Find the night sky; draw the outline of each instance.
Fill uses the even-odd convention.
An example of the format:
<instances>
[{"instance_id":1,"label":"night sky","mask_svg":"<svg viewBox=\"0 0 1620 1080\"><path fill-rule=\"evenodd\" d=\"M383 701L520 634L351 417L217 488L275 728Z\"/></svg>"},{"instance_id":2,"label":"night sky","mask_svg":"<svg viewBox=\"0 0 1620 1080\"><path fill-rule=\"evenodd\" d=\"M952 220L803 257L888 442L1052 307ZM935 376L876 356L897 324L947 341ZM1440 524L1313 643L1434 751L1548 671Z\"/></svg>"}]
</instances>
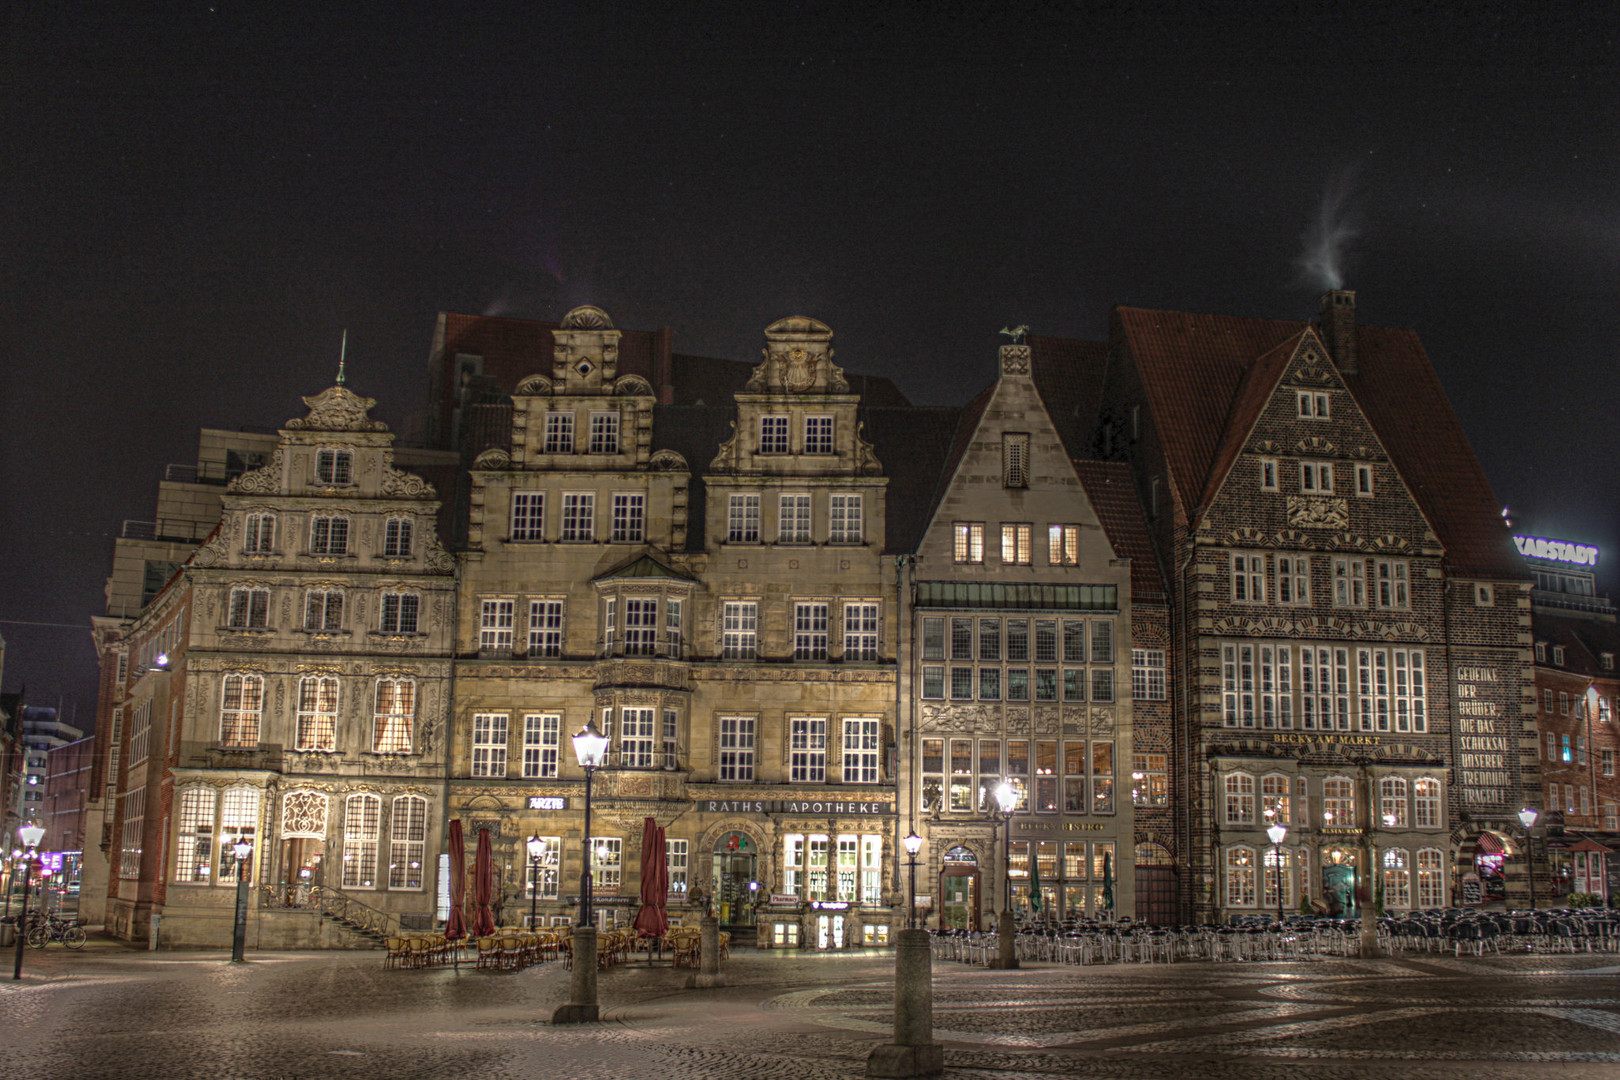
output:
<instances>
[{"instance_id":1,"label":"night sky","mask_svg":"<svg viewBox=\"0 0 1620 1080\"><path fill-rule=\"evenodd\" d=\"M94 714L94 664L89 635L121 519L149 519L164 464L193 462L199 426L276 428L332 380L345 327L351 380L395 426L424 399L432 322L441 309L555 319L576 303L597 303L623 328L674 327L676 351L755 360L768 322L798 312L828 321L847 369L892 376L917 403L960 403L992 377L1000 327L1025 322L1038 334L1102 339L1113 303L1291 319L1312 317L1328 263L1358 292L1359 320L1419 331L1498 495L1526 530L1616 548L1617 374L1610 327L1620 315L1620 90L1613 5L1415 3L1416 17L1348 4L557 4L318 5L262 2L78 4L13 0L4 27L0 231L0 633L9 643L3 689Z\"/></svg>"}]
</instances>

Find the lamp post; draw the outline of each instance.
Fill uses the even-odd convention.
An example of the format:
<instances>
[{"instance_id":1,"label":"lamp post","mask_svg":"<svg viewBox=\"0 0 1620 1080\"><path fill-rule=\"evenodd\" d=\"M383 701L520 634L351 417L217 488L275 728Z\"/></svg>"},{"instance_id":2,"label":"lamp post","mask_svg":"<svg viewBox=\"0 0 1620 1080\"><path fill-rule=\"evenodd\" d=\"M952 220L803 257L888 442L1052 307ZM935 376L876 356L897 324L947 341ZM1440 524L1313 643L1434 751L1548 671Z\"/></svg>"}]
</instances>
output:
<instances>
[{"instance_id":1,"label":"lamp post","mask_svg":"<svg viewBox=\"0 0 1620 1080\"><path fill-rule=\"evenodd\" d=\"M552 1023L596 1022L599 1018L596 981L597 967L597 933L591 922L592 883L591 878L591 806L593 773L603 764L609 740L597 730L592 721L571 737L577 761L585 775L583 856L579 917L573 930L573 940L570 1003L559 1007L553 1014Z\"/></svg>"},{"instance_id":2,"label":"lamp post","mask_svg":"<svg viewBox=\"0 0 1620 1080\"><path fill-rule=\"evenodd\" d=\"M1268 827L1266 832L1274 848L1274 862L1276 873L1277 888L1278 922L1284 919L1283 902L1284 880L1283 874L1282 845L1287 833L1287 827L1278 823Z\"/></svg>"},{"instance_id":3,"label":"lamp post","mask_svg":"<svg viewBox=\"0 0 1620 1080\"><path fill-rule=\"evenodd\" d=\"M20 916L16 928L16 948L13 980L20 980L21 976L24 942L27 925L29 888L32 862L37 858L37 846L42 840L45 832L44 828L30 823L17 829L17 835L25 848L16 857L21 863L24 875L24 889Z\"/></svg>"},{"instance_id":4,"label":"lamp post","mask_svg":"<svg viewBox=\"0 0 1620 1080\"><path fill-rule=\"evenodd\" d=\"M247 887L246 868L252 853L252 843L244 837L239 837L232 850L237 862L238 874L231 962L244 962L244 956L247 913Z\"/></svg>"},{"instance_id":5,"label":"lamp post","mask_svg":"<svg viewBox=\"0 0 1620 1080\"><path fill-rule=\"evenodd\" d=\"M917 857L923 842L921 837L914 832L904 838L903 843L908 856L908 906L907 929L916 929L915 888Z\"/></svg>"},{"instance_id":6,"label":"lamp post","mask_svg":"<svg viewBox=\"0 0 1620 1080\"><path fill-rule=\"evenodd\" d=\"M537 917L537 901L541 860L544 854L546 846L545 842L535 835L528 840L526 845L530 861L530 874L531 914L528 928L532 931L535 926Z\"/></svg>"},{"instance_id":7,"label":"lamp post","mask_svg":"<svg viewBox=\"0 0 1620 1080\"><path fill-rule=\"evenodd\" d=\"M1004 779L996 786L994 794L1005 823L1003 908L998 921L998 968L1005 970L1018 969L1019 963L1016 954L1016 931L1011 902L1010 855L1011 845L1011 820L1018 801L1018 792L1009 781Z\"/></svg>"},{"instance_id":8,"label":"lamp post","mask_svg":"<svg viewBox=\"0 0 1620 1080\"><path fill-rule=\"evenodd\" d=\"M1535 808L1527 806L1518 811L1518 817L1525 831L1526 837L1526 858L1527 878L1529 886L1529 905L1532 912L1536 907L1534 886L1533 841L1531 831L1539 816L1538 812Z\"/></svg>"}]
</instances>

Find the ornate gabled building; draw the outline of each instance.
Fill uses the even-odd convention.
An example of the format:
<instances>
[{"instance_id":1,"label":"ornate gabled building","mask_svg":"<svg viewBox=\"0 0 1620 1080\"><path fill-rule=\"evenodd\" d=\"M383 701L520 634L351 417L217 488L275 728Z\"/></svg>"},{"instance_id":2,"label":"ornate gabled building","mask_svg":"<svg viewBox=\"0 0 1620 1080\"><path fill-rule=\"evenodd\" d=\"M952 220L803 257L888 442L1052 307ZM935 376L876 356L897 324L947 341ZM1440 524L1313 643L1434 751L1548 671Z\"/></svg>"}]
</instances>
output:
<instances>
[{"instance_id":1,"label":"ornate gabled building","mask_svg":"<svg viewBox=\"0 0 1620 1080\"><path fill-rule=\"evenodd\" d=\"M1030 344L1002 346L999 379L963 411L913 563L904 687L911 716L906 747L918 807L916 831L927 839L925 895L941 897L937 913L944 925L976 927L1008 901L1021 917L1078 918L1136 911L1131 864L1134 804L1126 776L1133 760L1131 563L1120 557L1032 377ZM1010 819L1003 819L993 792L1005 777L1018 798Z\"/></svg>"},{"instance_id":2,"label":"ornate gabled building","mask_svg":"<svg viewBox=\"0 0 1620 1080\"><path fill-rule=\"evenodd\" d=\"M109 835L122 842L112 867L108 925L120 935L144 937L160 915L164 944L221 944L231 939L236 840L254 844L249 868L260 902L249 933L262 947L328 944L332 927L300 902L314 884L380 912L418 912L429 908L440 844L454 605L454 561L439 543L433 485L393 466L392 434L367 414L374 403L338 385L305 400L309 414L286 424L266 465L238 475L227 486L219 525L157 600L147 606L123 640L135 681L119 708L127 719L117 735L115 807Z\"/></svg>"},{"instance_id":3,"label":"ornate gabled building","mask_svg":"<svg viewBox=\"0 0 1620 1080\"><path fill-rule=\"evenodd\" d=\"M882 560L885 480L856 420L859 401L832 360L831 330L811 319L785 319L767 329L767 357L735 397L732 432L702 477L694 477L685 452L715 454L716 446L692 437L713 428L715 408L657 407L650 363L620 364L620 333L598 308L572 310L552 333L551 362L519 382L511 396L510 434L473 461L467 548L463 560L449 813L492 833L507 900L533 904L545 921L571 920L584 856L582 775L566 738L592 719L610 740L608 764L597 780L590 853L596 909L604 921L628 919L639 890L642 818L667 822L672 908L679 914L693 895L713 899L723 922L744 934L757 925L764 944L844 943L859 934L887 935L893 846L894 586ZM545 841L543 862L529 874L522 843L532 835Z\"/></svg>"},{"instance_id":4,"label":"ornate gabled building","mask_svg":"<svg viewBox=\"0 0 1620 1080\"><path fill-rule=\"evenodd\" d=\"M1105 452L1130 459L1172 599L1177 739L1184 748L1173 798L1186 808L1180 845L1189 875L1191 912L1202 919L1299 905L1302 895L1349 912L1375 872L1380 901L1386 909L1435 906L1459 899L1482 833L1520 855L1509 871L1510 899L1524 902L1527 886L1515 812L1537 788L1529 644L1529 588L1487 483L1414 333L1356 325L1353 292L1327 293L1320 325L1120 308L1113 313L1098 439ZM1265 829L1280 822L1288 827L1279 864Z\"/></svg>"}]
</instances>

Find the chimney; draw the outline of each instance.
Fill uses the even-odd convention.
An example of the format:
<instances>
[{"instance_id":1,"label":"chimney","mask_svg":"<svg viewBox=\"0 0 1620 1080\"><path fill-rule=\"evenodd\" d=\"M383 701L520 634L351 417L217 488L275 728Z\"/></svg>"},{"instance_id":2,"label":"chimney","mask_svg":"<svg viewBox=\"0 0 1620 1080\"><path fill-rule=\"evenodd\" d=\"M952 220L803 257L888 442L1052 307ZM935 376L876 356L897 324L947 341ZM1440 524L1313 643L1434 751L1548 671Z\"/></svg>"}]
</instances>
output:
<instances>
[{"instance_id":1,"label":"chimney","mask_svg":"<svg viewBox=\"0 0 1620 1080\"><path fill-rule=\"evenodd\" d=\"M1321 335L1341 375L1352 376L1357 375L1355 332L1355 294L1353 290L1336 289L1325 292L1320 299L1320 321Z\"/></svg>"}]
</instances>

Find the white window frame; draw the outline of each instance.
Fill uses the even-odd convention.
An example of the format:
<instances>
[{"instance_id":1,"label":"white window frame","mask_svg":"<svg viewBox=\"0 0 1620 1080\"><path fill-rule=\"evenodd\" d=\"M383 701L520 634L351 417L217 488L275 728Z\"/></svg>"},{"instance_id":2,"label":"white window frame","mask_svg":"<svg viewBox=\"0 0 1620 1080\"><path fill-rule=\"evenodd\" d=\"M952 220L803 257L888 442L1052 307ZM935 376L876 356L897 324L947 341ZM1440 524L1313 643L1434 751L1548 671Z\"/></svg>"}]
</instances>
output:
<instances>
[{"instance_id":1,"label":"white window frame","mask_svg":"<svg viewBox=\"0 0 1620 1080\"><path fill-rule=\"evenodd\" d=\"M351 486L354 482L354 456L352 450L323 448L316 451L315 460L315 475L316 483L327 486Z\"/></svg>"},{"instance_id":2,"label":"white window frame","mask_svg":"<svg viewBox=\"0 0 1620 1080\"><path fill-rule=\"evenodd\" d=\"M1232 552L1231 557L1231 598L1234 603L1257 604L1267 604L1267 587L1266 558L1264 554L1249 552Z\"/></svg>"},{"instance_id":3,"label":"white window frame","mask_svg":"<svg viewBox=\"0 0 1620 1080\"><path fill-rule=\"evenodd\" d=\"M1331 419L1330 395L1325 392L1299 390L1297 394L1298 411L1297 415L1301 418Z\"/></svg>"},{"instance_id":4,"label":"white window frame","mask_svg":"<svg viewBox=\"0 0 1620 1080\"><path fill-rule=\"evenodd\" d=\"M779 495L777 542L781 544L808 544L812 542L813 521L812 516L813 499L809 492L784 492Z\"/></svg>"},{"instance_id":5,"label":"white window frame","mask_svg":"<svg viewBox=\"0 0 1620 1080\"><path fill-rule=\"evenodd\" d=\"M828 624L829 604L824 601L802 601L794 604L794 659L805 661L825 661L828 657Z\"/></svg>"},{"instance_id":6,"label":"white window frame","mask_svg":"<svg viewBox=\"0 0 1620 1080\"><path fill-rule=\"evenodd\" d=\"M804 419L804 432L803 453L808 454L834 454L836 449L834 441L834 417L830 415L807 415Z\"/></svg>"},{"instance_id":7,"label":"white window frame","mask_svg":"<svg viewBox=\"0 0 1620 1080\"><path fill-rule=\"evenodd\" d=\"M501 712L479 712L472 715L471 777L476 778L493 778L504 779L507 774L507 761L510 722L508 714Z\"/></svg>"},{"instance_id":8,"label":"white window frame","mask_svg":"<svg viewBox=\"0 0 1620 1080\"><path fill-rule=\"evenodd\" d=\"M355 792L344 799L344 814L341 879L341 887L345 889L364 889L373 890L378 888L377 868L381 818L381 798L375 795Z\"/></svg>"},{"instance_id":9,"label":"white window frame","mask_svg":"<svg viewBox=\"0 0 1620 1080\"><path fill-rule=\"evenodd\" d=\"M479 650L509 651L513 648L516 600L510 597L482 598L480 603Z\"/></svg>"},{"instance_id":10,"label":"white window frame","mask_svg":"<svg viewBox=\"0 0 1620 1080\"><path fill-rule=\"evenodd\" d=\"M1256 811L1256 784L1254 775L1244 772L1231 772L1224 775L1223 782L1222 824L1230 826L1254 826Z\"/></svg>"},{"instance_id":11,"label":"white window frame","mask_svg":"<svg viewBox=\"0 0 1620 1080\"><path fill-rule=\"evenodd\" d=\"M1308 556L1293 553L1287 554L1278 553L1274 557L1276 569L1276 592L1278 605L1310 606L1310 560Z\"/></svg>"},{"instance_id":12,"label":"white window frame","mask_svg":"<svg viewBox=\"0 0 1620 1080\"><path fill-rule=\"evenodd\" d=\"M220 744L232 748L253 748L260 744L264 698L264 678L261 674L234 672L224 674L222 681L220 728ZM132 748L131 763L136 759Z\"/></svg>"},{"instance_id":13,"label":"white window frame","mask_svg":"<svg viewBox=\"0 0 1620 1080\"><path fill-rule=\"evenodd\" d=\"M1302 493L1319 494L1332 494L1334 490L1333 463L1321 461L1302 461L1300 468L1300 489Z\"/></svg>"},{"instance_id":14,"label":"white window frame","mask_svg":"<svg viewBox=\"0 0 1620 1080\"><path fill-rule=\"evenodd\" d=\"M1367 559L1360 556L1334 556L1331 561L1333 584L1333 607L1366 609L1368 596L1366 568Z\"/></svg>"},{"instance_id":15,"label":"white window frame","mask_svg":"<svg viewBox=\"0 0 1620 1080\"><path fill-rule=\"evenodd\" d=\"M611 543L643 543L645 538L646 494L638 492L614 492L612 498L612 524Z\"/></svg>"},{"instance_id":16,"label":"white window frame","mask_svg":"<svg viewBox=\"0 0 1620 1080\"><path fill-rule=\"evenodd\" d=\"M176 799L176 826L174 883L180 885L208 885L212 883L215 820L217 809L217 791L211 787L194 785L181 788Z\"/></svg>"},{"instance_id":17,"label":"white window frame","mask_svg":"<svg viewBox=\"0 0 1620 1080\"><path fill-rule=\"evenodd\" d=\"M226 626L231 629L268 629L270 603L270 588L257 586L237 586L230 591Z\"/></svg>"},{"instance_id":18,"label":"white window frame","mask_svg":"<svg viewBox=\"0 0 1620 1080\"><path fill-rule=\"evenodd\" d=\"M383 558L407 558L412 554L414 525L413 520L409 517L394 515L385 520L383 532Z\"/></svg>"},{"instance_id":19,"label":"white window frame","mask_svg":"<svg viewBox=\"0 0 1620 1080\"><path fill-rule=\"evenodd\" d=\"M419 795L398 795L390 801L390 859L388 889L398 891L417 891L422 889L428 876L425 872L427 825L429 811L428 800Z\"/></svg>"},{"instance_id":20,"label":"white window frame","mask_svg":"<svg viewBox=\"0 0 1620 1080\"><path fill-rule=\"evenodd\" d=\"M772 415L760 416L759 454L779 455L790 453L790 418L786 415Z\"/></svg>"},{"instance_id":21,"label":"white window frame","mask_svg":"<svg viewBox=\"0 0 1620 1080\"><path fill-rule=\"evenodd\" d=\"M1258 898L1256 883L1257 862L1254 848L1246 845L1236 845L1225 849L1225 906L1231 908L1253 908L1257 906Z\"/></svg>"},{"instance_id":22,"label":"white window frame","mask_svg":"<svg viewBox=\"0 0 1620 1080\"><path fill-rule=\"evenodd\" d=\"M244 521L244 531L243 552L249 554L266 554L274 552L276 514L268 512L246 514Z\"/></svg>"},{"instance_id":23,"label":"white window frame","mask_svg":"<svg viewBox=\"0 0 1620 1080\"><path fill-rule=\"evenodd\" d=\"M335 675L305 675L299 680L295 736L296 749L303 752L333 752L337 750L336 729L340 706L340 681Z\"/></svg>"},{"instance_id":24,"label":"white window frame","mask_svg":"<svg viewBox=\"0 0 1620 1080\"><path fill-rule=\"evenodd\" d=\"M722 643L721 655L724 660L754 660L757 655L758 633L758 605L756 601L722 601Z\"/></svg>"},{"instance_id":25,"label":"white window frame","mask_svg":"<svg viewBox=\"0 0 1620 1080\"><path fill-rule=\"evenodd\" d=\"M574 450L574 414L570 411L549 411L545 415L542 452L549 454L572 454Z\"/></svg>"},{"instance_id":26,"label":"white window frame","mask_svg":"<svg viewBox=\"0 0 1620 1080\"><path fill-rule=\"evenodd\" d=\"M389 634L415 634L419 632L420 596L416 592L388 591L382 594L379 606L379 632Z\"/></svg>"},{"instance_id":27,"label":"white window frame","mask_svg":"<svg viewBox=\"0 0 1620 1080\"><path fill-rule=\"evenodd\" d=\"M620 707L619 740L619 764L621 768L646 769L661 767L661 755L656 753L659 732L657 709L649 706Z\"/></svg>"},{"instance_id":28,"label":"white window frame","mask_svg":"<svg viewBox=\"0 0 1620 1080\"><path fill-rule=\"evenodd\" d=\"M843 659L851 661L875 661L879 659L880 621L879 605L875 602L846 602L843 606Z\"/></svg>"},{"instance_id":29,"label":"white window frame","mask_svg":"<svg viewBox=\"0 0 1620 1080\"><path fill-rule=\"evenodd\" d=\"M531 658L557 658L561 657L565 634L565 600L550 598L531 598L529 606L527 656Z\"/></svg>"},{"instance_id":30,"label":"white window frame","mask_svg":"<svg viewBox=\"0 0 1620 1080\"><path fill-rule=\"evenodd\" d=\"M1080 561L1080 526L1076 524L1059 524L1049 524L1048 531L1048 561L1051 566L1078 566Z\"/></svg>"},{"instance_id":31,"label":"white window frame","mask_svg":"<svg viewBox=\"0 0 1620 1080\"><path fill-rule=\"evenodd\" d=\"M559 774L561 717L560 713L526 713L524 717L524 734L522 772L524 779L556 778Z\"/></svg>"},{"instance_id":32,"label":"white window frame","mask_svg":"<svg viewBox=\"0 0 1620 1080\"><path fill-rule=\"evenodd\" d=\"M1263 491L1278 491L1278 460L1274 458L1259 458L1258 462L1259 478L1259 488Z\"/></svg>"},{"instance_id":33,"label":"white window frame","mask_svg":"<svg viewBox=\"0 0 1620 1080\"><path fill-rule=\"evenodd\" d=\"M1410 610L1410 567L1406 560L1376 559L1375 564L1375 580L1374 601L1377 608L1383 610Z\"/></svg>"},{"instance_id":34,"label":"white window frame","mask_svg":"<svg viewBox=\"0 0 1620 1080\"><path fill-rule=\"evenodd\" d=\"M341 556L348 554L348 541L350 530L349 518L345 514L323 513L314 513L311 518L309 553L313 555Z\"/></svg>"},{"instance_id":35,"label":"white window frame","mask_svg":"<svg viewBox=\"0 0 1620 1080\"><path fill-rule=\"evenodd\" d=\"M1162 701L1167 699L1167 682L1166 651L1162 649L1146 649L1132 648L1132 690L1133 700L1148 701Z\"/></svg>"},{"instance_id":36,"label":"white window frame","mask_svg":"<svg viewBox=\"0 0 1620 1080\"><path fill-rule=\"evenodd\" d=\"M567 543L587 543L595 541L595 510L596 492L564 492L560 541Z\"/></svg>"},{"instance_id":37,"label":"white window frame","mask_svg":"<svg viewBox=\"0 0 1620 1080\"><path fill-rule=\"evenodd\" d=\"M1355 496L1364 498L1371 497L1375 494L1373 465L1358 462L1355 466Z\"/></svg>"},{"instance_id":38,"label":"white window frame","mask_svg":"<svg viewBox=\"0 0 1620 1080\"><path fill-rule=\"evenodd\" d=\"M843 734L841 778L845 784L876 784L881 782L881 721L875 718L845 718L842 724Z\"/></svg>"},{"instance_id":39,"label":"white window frame","mask_svg":"<svg viewBox=\"0 0 1620 1080\"><path fill-rule=\"evenodd\" d=\"M542 490L512 491L509 539L515 542L538 542L544 540L544 518L545 494Z\"/></svg>"},{"instance_id":40,"label":"white window frame","mask_svg":"<svg viewBox=\"0 0 1620 1080\"><path fill-rule=\"evenodd\" d=\"M722 782L752 782L755 777L755 748L756 718L751 716L721 716L719 722L718 779Z\"/></svg>"},{"instance_id":41,"label":"white window frame","mask_svg":"<svg viewBox=\"0 0 1620 1080\"><path fill-rule=\"evenodd\" d=\"M828 542L832 544L843 544L856 545L864 542L863 496L859 493L832 493L829 498L829 521Z\"/></svg>"},{"instance_id":42,"label":"white window frame","mask_svg":"<svg viewBox=\"0 0 1620 1080\"><path fill-rule=\"evenodd\" d=\"M826 779L826 753L827 719L823 717L795 717L790 717L789 783L824 783Z\"/></svg>"},{"instance_id":43,"label":"white window frame","mask_svg":"<svg viewBox=\"0 0 1620 1080\"><path fill-rule=\"evenodd\" d=\"M375 681L371 748L374 754L408 754L412 752L417 689L415 678L410 676L382 676Z\"/></svg>"},{"instance_id":44,"label":"white window frame","mask_svg":"<svg viewBox=\"0 0 1620 1080\"><path fill-rule=\"evenodd\" d=\"M616 411L594 411L589 414L590 429L589 433L588 452L592 454L618 454L620 444L620 414Z\"/></svg>"},{"instance_id":45,"label":"white window frame","mask_svg":"<svg viewBox=\"0 0 1620 1080\"><path fill-rule=\"evenodd\" d=\"M759 543L761 535L761 496L757 493L733 493L728 496L727 525L727 543Z\"/></svg>"}]
</instances>

